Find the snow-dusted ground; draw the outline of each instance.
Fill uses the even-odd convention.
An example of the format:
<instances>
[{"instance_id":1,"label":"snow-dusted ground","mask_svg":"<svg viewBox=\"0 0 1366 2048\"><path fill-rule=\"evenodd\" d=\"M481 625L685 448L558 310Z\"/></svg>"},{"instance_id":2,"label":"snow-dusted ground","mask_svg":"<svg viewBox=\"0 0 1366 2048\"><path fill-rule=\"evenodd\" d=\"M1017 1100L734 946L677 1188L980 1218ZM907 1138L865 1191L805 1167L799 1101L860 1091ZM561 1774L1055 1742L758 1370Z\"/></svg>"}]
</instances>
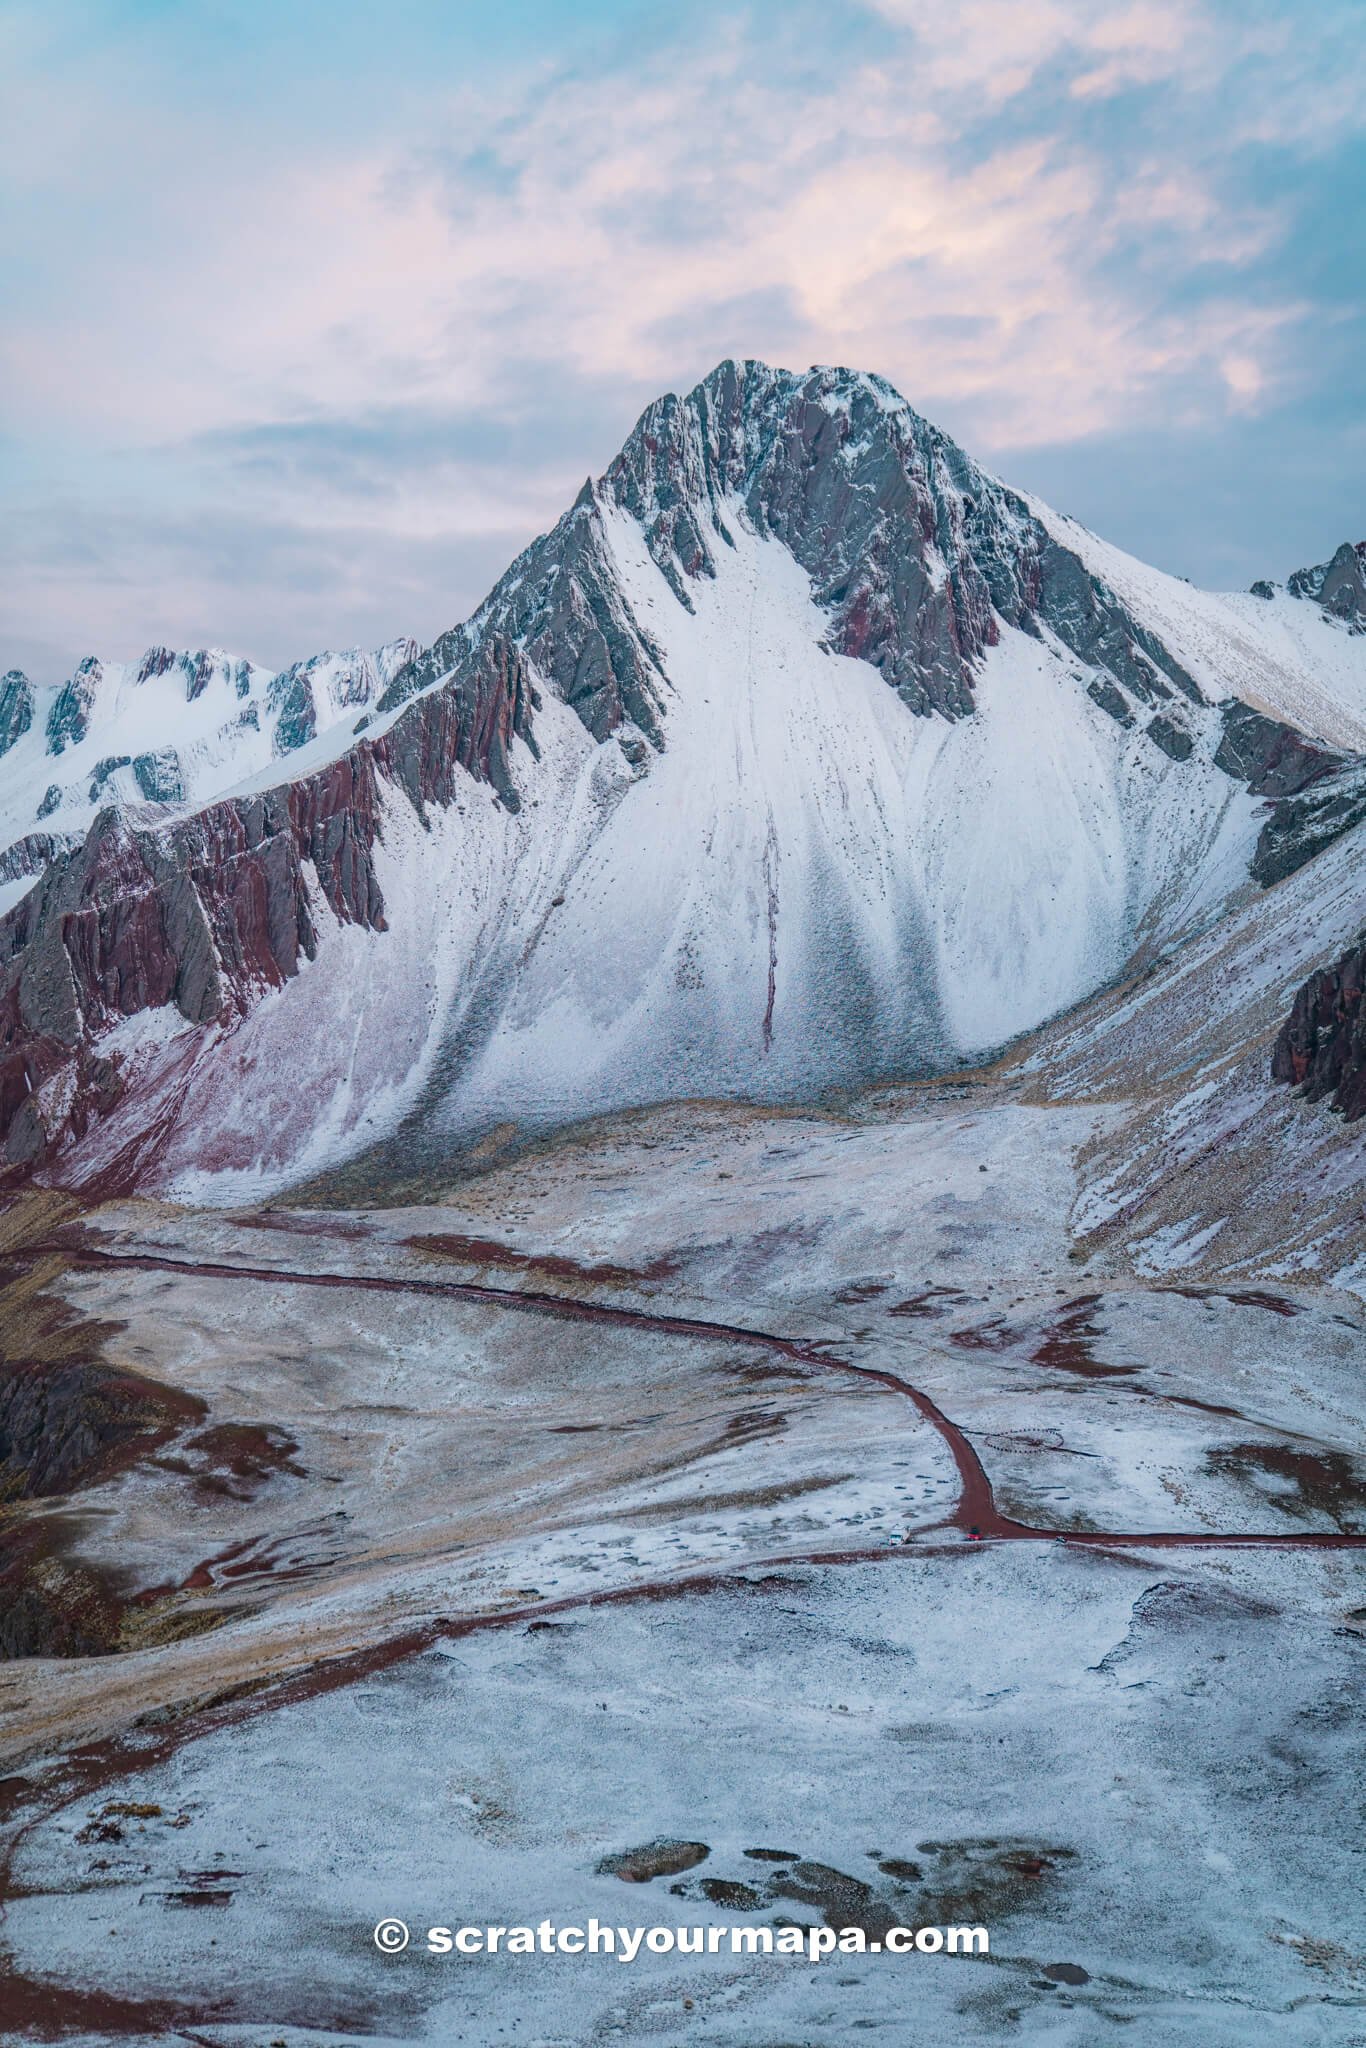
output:
<instances>
[{"instance_id":1,"label":"snow-dusted ground","mask_svg":"<svg viewBox=\"0 0 1366 2048\"><path fill-rule=\"evenodd\" d=\"M1143 1275L1071 1227L1090 1152L1129 1111L1121 1101L1042 1102L1033 1075L911 1087L823 1112L689 1105L601 1121L493 1170L368 1213L193 1210L137 1200L74 1221L42 1284L102 1329L106 1357L203 1396L210 1426L270 1423L293 1448L238 1496L211 1485L213 1459L181 1450L82 1495L63 1553L136 1594L123 1655L8 1665L0 1694L15 1842L2 1930L24 2012L59 2016L73 2039L414 2043L785 2042L912 2041L1235 2048L1250 2039L1337 2048L1366 2032L1358 1802L1366 1551L1239 1548L1237 1536L1320 1537L1366 1527L1359 1303L1302 1271L1284 1285ZM383 1913L427 1924L817 1922L831 1915L989 1926L990 1960L497 1962L377 1955L369 1931ZM1087 1538L972 1542L951 1518L962 1484L945 1439L911 1400L859 1368L913 1384L965 1429L1005 1513ZM625 1886L598 1862L661 1836L706 1844L707 1857L679 1878ZM397 1638L410 1652L314 1696L307 1674ZM719 1324L804 1341L805 1357L718 1333ZM746 1856L754 1846L794 1852L793 1868ZM252 1689L299 1673L306 1693ZM88 1767L62 1753L103 1738Z\"/></svg>"},{"instance_id":2,"label":"snow-dusted ground","mask_svg":"<svg viewBox=\"0 0 1366 2048\"><path fill-rule=\"evenodd\" d=\"M1294 1558L1181 1568L1040 1549L766 1575L762 1582L443 1642L401 1667L325 1697L226 1722L140 1766L134 1738L125 1776L63 1804L23 1838L4 1932L17 1970L130 2001L163 2001L168 2017L144 2038L216 2043L523 2043L565 2048L607 2041L724 2043L890 2041L1240 2048L1252 2038L1296 2048L1342 2048L1363 2026L1362 1853L1344 1793L1359 1772L1364 1638L1340 1623L1353 1591L1341 1566ZM661 1925L877 1922L986 1925L990 1958L838 1956L819 1965L786 1959L435 1958L421 1952L428 1925ZM705 1844L707 1856L680 1881L627 1884L596 1869L605 1857L660 1838ZM418 1930L407 1955L377 1956L369 1930L391 1914ZM785 1866L746 1855L754 1847L789 1852Z\"/></svg>"},{"instance_id":3,"label":"snow-dusted ground","mask_svg":"<svg viewBox=\"0 0 1366 2048\"><path fill-rule=\"evenodd\" d=\"M1294 874L1173 954L1154 973L1095 998L1055 1030L1021 1046L1016 1066L1027 1088L1056 1103L1109 1103L1113 1111L1083 1155L1072 1224L1099 1256L1108 1248L1146 1275L1185 1279L1312 1276L1366 1292L1366 1243L1361 1220L1366 1191L1366 1124L1350 1125L1270 1079L1271 1051L1298 987L1317 967L1338 957L1362 926L1361 866L1366 834L1360 827Z\"/></svg>"}]
</instances>

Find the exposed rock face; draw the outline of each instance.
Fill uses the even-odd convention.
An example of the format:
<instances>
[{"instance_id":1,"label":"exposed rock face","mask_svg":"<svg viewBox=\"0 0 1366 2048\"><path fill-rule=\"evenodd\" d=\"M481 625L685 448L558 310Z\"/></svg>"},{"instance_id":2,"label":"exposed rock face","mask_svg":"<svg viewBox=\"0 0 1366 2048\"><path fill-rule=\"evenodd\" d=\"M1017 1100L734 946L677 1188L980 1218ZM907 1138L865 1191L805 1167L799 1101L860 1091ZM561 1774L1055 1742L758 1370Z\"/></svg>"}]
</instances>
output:
<instances>
[{"instance_id":1,"label":"exposed rock face","mask_svg":"<svg viewBox=\"0 0 1366 2048\"><path fill-rule=\"evenodd\" d=\"M1088 694L1096 704L1125 729L1132 728L1136 721L1128 699L1108 678L1095 678L1088 685Z\"/></svg>"},{"instance_id":2,"label":"exposed rock face","mask_svg":"<svg viewBox=\"0 0 1366 2048\"><path fill-rule=\"evenodd\" d=\"M1277 1040L1272 1063L1273 1078L1299 1088L1309 1101L1326 1100L1350 1122L1366 1116L1366 1006L1362 1000L1366 982L1366 936L1365 932L1335 964L1318 971L1302 986Z\"/></svg>"},{"instance_id":3,"label":"exposed rock face","mask_svg":"<svg viewBox=\"0 0 1366 2048\"><path fill-rule=\"evenodd\" d=\"M394 674L415 660L419 651L415 640L394 642L374 655L356 649L345 655L321 654L297 663L275 676L267 688L267 710L276 714L273 744L277 756L284 756L314 739L319 728L320 709L333 716L352 706L374 705L383 695Z\"/></svg>"},{"instance_id":4,"label":"exposed rock face","mask_svg":"<svg viewBox=\"0 0 1366 2048\"><path fill-rule=\"evenodd\" d=\"M173 1430L206 1414L203 1404L192 1397L98 1361L8 1361L0 1385L0 1501L61 1495L106 1475L127 1457L154 1447Z\"/></svg>"},{"instance_id":5,"label":"exposed rock face","mask_svg":"<svg viewBox=\"0 0 1366 2048\"><path fill-rule=\"evenodd\" d=\"M113 778L121 768L131 766L131 757L125 754L105 757L98 762L93 770L89 794L91 803L100 801L106 794Z\"/></svg>"},{"instance_id":6,"label":"exposed rock face","mask_svg":"<svg viewBox=\"0 0 1366 2048\"><path fill-rule=\"evenodd\" d=\"M1223 736L1215 756L1216 765L1235 778L1246 782L1253 794L1277 800L1298 793L1342 765L1343 757L1323 745L1312 742L1291 728L1233 699L1223 707Z\"/></svg>"},{"instance_id":7,"label":"exposed rock face","mask_svg":"<svg viewBox=\"0 0 1366 2048\"><path fill-rule=\"evenodd\" d=\"M690 579L716 573L712 552L717 532L726 543L726 501L740 502L755 529L781 540L810 575L817 601L830 610L832 647L876 666L913 710L959 716L971 711L971 663L997 636L990 585L975 553L992 550L1006 579L1012 578L1020 552L1018 522L998 489L990 489L958 450L917 417L880 381L827 370L799 378L752 363L726 363L684 399L669 395L650 406L604 479L606 494L641 521L651 554L685 606ZM1011 612L1021 609L1021 592L1010 589Z\"/></svg>"},{"instance_id":8,"label":"exposed rock face","mask_svg":"<svg viewBox=\"0 0 1366 2048\"><path fill-rule=\"evenodd\" d=\"M46 833L31 833L13 843L0 852L0 881L9 881L30 875L37 876L54 861L80 844L79 837Z\"/></svg>"},{"instance_id":9,"label":"exposed rock face","mask_svg":"<svg viewBox=\"0 0 1366 2048\"><path fill-rule=\"evenodd\" d=\"M0 925L0 1124L10 1164L32 1164L113 1106L120 1094L120 1061L99 1052L98 1037L125 1016L172 1005L190 1025L228 1024L317 952L306 865L338 919L383 930L384 907L372 857L383 808L382 784L399 787L417 810L451 802L460 773L489 782L508 806L517 806L507 755L514 733L530 740L533 698L522 658L507 642L490 637L443 689L419 700L382 735L361 742L318 773L264 794L224 801L158 832L137 829L115 811L103 812L80 849L61 856Z\"/></svg>"},{"instance_id":10,"label":"exposed rock face","mask_svg":"<svg viewBox=\"0 0 1366 2048\"><path fill-rule=\"evenodd\" d=\"M1222 707L1223 734L1214 758L1217 766L1246 784L1253 794L1267 799L1270 807L1251 862L1253 877L1265 888L1291 874L1366 816L1366 762L1336 751L1233 699Z\"/></svg>"},{"instance_id":11,"label":"exposed rock face","mask_svg":"<svg viewBox=\"0 0 1366 2048\"><path fill-rule=\"evenodd\" d=\"M183 800L184 791L178 754L174 748L165 748L152 753L144 753L134 758L131 765L141 794L147 801L157 803L175 803Z\"/></svg>"},{"instance_id":12,"label":"exposed rock face","mask_svg":"<svg viewBox=\"0 0 1366 2048\"><path fill-rule=\"evenodd\" d=\"M1182 761L1189 758L1193 749L1193 740L1188 731L1168 717L1160 715L1148 721L1145 730L1149 739L1173 760Z\"/></svg>"},{"instance_id":13,"label":"exposed rock face","mask_svg":"<svg viewBox=\"0 0 1366 2048\"><path fill-rule=\"evenodd\" d=\"M641 521L652 556L685 605L689 578L714 574L713 531L725 534L725 501L738 499L755 529L781 540L811 577L815 597L831 611L830 646L874 665L914 712L960 717L972 712L973 663L998 638L997 615L1030 632L1046 625L1078 659L1105 669L1144 703L1179 692L1198 704L1202 696L1191 678L1081 563L1046 532L1020 497L983 471L881 379L829 368L799 376L753 362L725 363L683 400L669 394L648 409L603 481L606 494ZM1117 687L1107 708L1122 721L1128 709Z\"/></svg>"},{"instance_id":14,"label":"exposed rock face","mask_svg":"<svg viewBox=\"0 0 1366 2048\"><path fill-rule=\"evenodd\" d=\"M1327 563L1297 571L1289 578L1287 587L1292 595L1316 601L1332 617L1343 620L1356 632L1366 631L1366 540L1354 544L1344 542Z\"/></svg>"},{"instance_id":15,"label":"exposed rock face","mask_svg":"<svg viewBox=\"0 0 1366 2048\"><path fill-rule=\"evenodd\" d=\"M602 742L628 722L662 745L661 710L665 685L659 654L620 591L591 484L585 485L574 505L553 530L521 555L471 621L443 637L399 673L378 707L381 712L444 675L488 634L516 640L554 690L574 710L593 737Z\"/></svg>"},{"instance_id":16,"label":"exposed rock face","mask_svg":"<svg viewBox=\"0 0 1366 2048\"><path fill-rule=\"evenodd\" d=\"M1330 772L1317 776L1284 798L1274 802L1260 834L1252 863L1253 877L1266 888L1295 871L1366 817L1366 763L1355 757L1337 757Z\"/></svg>"},{"instance_id":17,"label":"exposed rock face","mask_svg":"<svg viewBox=\"0 0 1366 2048\"><path fill-rule=\"evenodd\" d=\"M94 700L103 676L103 666L95 656L85 657L53 702L47 721L46 734L49 753L58 754L84 738L89 728Z\"/></svg>"},{"instance_id":18,"label":"exposed rock face","mask_svg":"<svg viewBox=\"0 0 1366 2048\"><path fill-rule=\"evenodd\" d=\"M204 693L213 681L221 677L228 682L238 697L246 697L251 687L251 663L225 654L220 650L177 651L163 646L154 646L145 653L136 671L136 682L145 682L154 677L177 672L183 681L186 701L194 701Z\"/></svg>"},{"instance_id":19,"label":"exposed rock face","mask_svg":"<svg viewBox=\"0 0 1366 2048\"><path fill-rule=\"evenodd\" d=\"M16 669L8 672L0 679L0 756L6 753L29 728L33 720L34 702L32 686L23 672Z\"/></svg>"},{"instance_id":20,"label":"exposed rock face","mask_svg":"<svg viewBox=\"0 0 1366 2048\"><path fill-rule=\"evenodd\" d=\"M275 751L279 756L295 750L315 737L317 728L316 707L303 664L276 675L269 688L268 704L278 715L274 741Z\"/></svg>"},{"instance_id":21,"label":"exposed rock face","mask_svg":"<svg viewBox=\"0 0 1366 2048\"><path fill-rule=\"evenodd\" d=\"M1121 715L1110 698L1110 687L1123 708L1127 697L1146 707L1162 703L1167 726L1186 735L1183 700L1194 707L1204 703L1198 685L1160 640L1136 620L1102 582L1040 526L1037 593L1033 604L1011 622L1037 634L1041 627L1051 630L1075 658L1116 680L1098 700L1113 716Z\"/></svg>"}]
</instances>

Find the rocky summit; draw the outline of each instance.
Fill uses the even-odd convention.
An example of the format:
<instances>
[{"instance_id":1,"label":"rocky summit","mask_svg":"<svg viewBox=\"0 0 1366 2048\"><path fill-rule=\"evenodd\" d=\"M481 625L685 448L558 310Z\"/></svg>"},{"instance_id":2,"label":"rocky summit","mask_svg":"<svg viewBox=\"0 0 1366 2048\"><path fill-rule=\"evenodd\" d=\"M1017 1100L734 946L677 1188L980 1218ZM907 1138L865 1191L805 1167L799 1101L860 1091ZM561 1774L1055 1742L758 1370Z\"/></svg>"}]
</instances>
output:
<instances>
[{"instance_id":1,"label":"rocky summit","mask_svg":"<svg viewBox=\"0 0 1366 2048\"><path fill-rule=\"evenodd\" d=\"M0 1143L10 1175L70 1186L263 1193L376 1148L429 1159L511 1119L528 1131L632 1104L704 1095L778 1101L976 1062L1215 927L1253 892L1273 889L1366 819L1366 708L1360 547L1249 597L1203 593L1142 565L989 474L875 375L725 362L691 392L652 403L610 466L511 567L473 616L434 642L304 660L277 675L220 652L151 651L123 667L90 658L55 692L12 670L1 683Z\"/></svg>"}]
</instances>

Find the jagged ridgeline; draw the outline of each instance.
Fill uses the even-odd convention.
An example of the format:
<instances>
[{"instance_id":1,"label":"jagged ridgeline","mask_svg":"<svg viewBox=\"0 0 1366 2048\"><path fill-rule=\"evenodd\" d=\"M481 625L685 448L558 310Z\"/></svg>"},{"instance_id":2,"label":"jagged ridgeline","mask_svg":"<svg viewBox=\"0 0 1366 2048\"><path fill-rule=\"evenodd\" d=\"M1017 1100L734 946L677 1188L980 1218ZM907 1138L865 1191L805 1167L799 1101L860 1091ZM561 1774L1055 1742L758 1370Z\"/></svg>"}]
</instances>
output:
<instances>
[{"instance_id":1,"label":"jagged ridgeline","mask_svg":"<svg viewBox=\"0 0 1366 2048\"><path fill-rule=\"evenodd\" d=\"M1 1139L11 1173L212 1194L266 1189L375 1145L439 1148L502 1118L537 1124L634 1102L702 1093L784 1098L975 1060L1210 926L1250 890L1273 887L1366 817L1362 547L1244 597L1206 594L1140 564L990 475L874 375L725 362L689 394L652 403L607 471L516 561L475 614L430 645L314 657L277 675L226 655L153 649L137 664L84 663L60 689L40 691L15 670L0 683Z\"/></svg>"}]
</instances>

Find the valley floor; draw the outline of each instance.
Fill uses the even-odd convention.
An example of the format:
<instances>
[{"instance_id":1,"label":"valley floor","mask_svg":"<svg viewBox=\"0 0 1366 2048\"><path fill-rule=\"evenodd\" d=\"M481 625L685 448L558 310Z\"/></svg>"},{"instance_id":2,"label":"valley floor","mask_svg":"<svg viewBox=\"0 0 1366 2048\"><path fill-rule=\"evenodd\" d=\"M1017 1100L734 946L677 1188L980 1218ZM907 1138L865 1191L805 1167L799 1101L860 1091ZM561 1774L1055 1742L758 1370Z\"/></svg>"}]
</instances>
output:
<instances>
[{"instance_id":1,"label":"valley floor","mask_svg":"<svg viewBox=\"0 0 1366 2048\"><path fill-rule=\"evenodd\" d=\"M493 1170L394 1190L386 1206L224 1212L31 1195L5 1215L5 1349L70 1376L97 1363L182 1404L67 1488L9 1511L6 1626L30 1633L0 1672L6 2041L514 2043L906 2044L1342 2044L1366 2041L1361 1733L1366 1687L1366 1464L1360 1457L1365 1316L1358 1294L1314 1279L1142 1263L1090 1222L1086 1176L1128 1111L1112 1100L1042 1100L1037 1076L1013 1072L879 1094L827 1113L686 1105L585 1126ZM421 1949L427 1925L584 1922L987 1926L989 1957L436 1957ZM693 1845L635 1884L603 1865L656 1842ZM370 1929L391 1913L418 1930L407 1954L379 1955Z\"/></svg>"}]
</instances>

